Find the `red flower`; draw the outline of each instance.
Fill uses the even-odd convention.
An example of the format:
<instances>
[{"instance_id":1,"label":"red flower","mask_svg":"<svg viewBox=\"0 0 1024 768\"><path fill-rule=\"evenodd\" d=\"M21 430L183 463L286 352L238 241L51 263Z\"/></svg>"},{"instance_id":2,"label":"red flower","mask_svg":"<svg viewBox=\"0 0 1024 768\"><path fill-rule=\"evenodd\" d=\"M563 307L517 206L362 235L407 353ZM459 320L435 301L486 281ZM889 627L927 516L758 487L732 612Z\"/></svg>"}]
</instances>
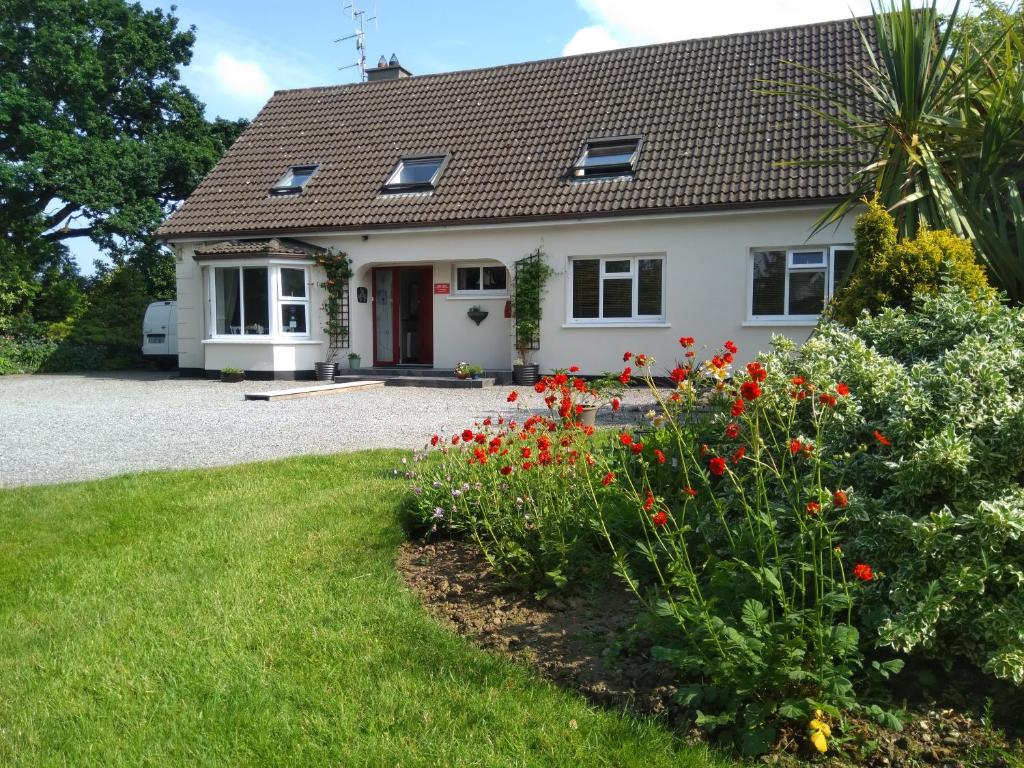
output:
<instances>
[{"instance_id":1,"label":"red flower","mask_svg":"<svg viewBox=\"0 0 1024 768\"><path fill-rule=\"evenodd\" d=\"M804 377L800 376L796 376L791 379L791 383L795 386L802 386L806 381Z\"/></svg>"},{"instance_id":2,"label":"red flower","mask_svg":"<svg viewBox=\"0 0 1024 768\"><path fill-rule=\"evenodd\" d=\"M695 357L695 352L691 350L690 350L685 353L686 358L691 358Z\"/></svg>"},{"instance_id":3,"label":"red flower","mask_svg":"<svg viewBox=\"0 0 1024 768\"><path fill-rule=\"evenodd\" d=\"M729 353L736 354L738 351L738 349L732 340L727 340L723 346Z\"/></svg>"},{"instance_id":4,"label":"red flower","mask_svg":"<svg viewBox=\"0 0 1024 768\"><path fill-rule=\"evenodd\" d=\"M521 456L523 459L527 459L531 458L532 453L532 449L529 447L523 447L521 450Z\"/></svg>"},{"instance_id":5,"label":"red flower","mask_svg":"<svg viewBox=\"0 0 1024 768\"><path fill-rule=\"evenodd\" d=\"M485 426L491 426L492 424L492 419L489 417L483 420L482 424Z\"/></svg>"},{"instance_id":6,"label":"red flower","mask_svg":"<svg viewBox=\"0 0 1024 768\"><path fill-rule=\"evenodd\" d=\"M538 448L542 450L546 450L550 448L551 442L550 438L546 435L542 435L537 441Z\"/></svg>"},{"instance_id":7,"label":"red flower","mask_svg":"<svg viewBox=\"0 0 1024 768\"><path fill-rule=\"evenodd\" d=\"M507 465L502 467L500 471L502 475L508 475L512 473L513 469L513 467L509 465Z\"/></svg>"},{"instance_id":8,"label":"red flower","mask_svg":"<svg viewBox=\"0 0 1024 768\"><path fill-rule=\"evenodd\" d=\"M740 432L740 425L734 422L730 422L727 426L725 430L725 434L727 438L734 439L739 436Z\"/></svg>"},{"instance_id":9,"label":"red flower","mask_svg":"<svg viewBox=\"0 0 1024 768\"><path fill-rule=\"evenodd\" d=\"M628 362L632 357L632 353L628 351L624 353L623 358L623 362Z\"/></svg>"},{"instance_id":10,"label":"red flower","mask_svg":"<svg viewBox=\"0 0 1024 768\"><path fill-rule=\"evenodd\" d=\"M687 348L693 346L696 340L692 337L684 336L679 338L679 342L682 347Z\"/></svg>"},{"instance_id":11,"label":"red flower","mask_svg":"<svg viewBox=\"0 0 1024 768\"><path fill-rule=\"evenodd\" d=\"M638 455L642 453L644 446L642 442L638 442L631 445L631 450L633 454Z\"/></svg>"},{"instance_id":12,"label":"red flower","mask_svg":"<svg viewBox=\"0 0 1024 768\"><path fill-rule=\"evenodd\" d=\"M726 469L726 463L724 459L716 456L710 459L708 463L708 467L711 474L717 477L721 477L724 473Z\"/></svg>"},{"instance_id":13,"label":"red flower","mask_svg":"<svg viewBox=\"0 0 1024 768\"><path fill-rule=\"evenodd\" d=\"M554 384L557 386L561 386L566 384L568 380L567 374L559 372L555 375L554 380Z\"/></svg>"},{"instance_id":14,"label":"red flower","mask_svg":"<svg viewBox=\"0 0 1024 768\"><path fill-rule=\"evenodd\" d=\"M837 398L832 394L823 392L819 396L819 402L823 405L827 407L835 407L837 402Z\"/></svg>"},{"instance_id":15,"label":"red flower","mask_svg":"<svg viewBox=\"0 0 1024 768\"><path fill-rule=\"evenodd\" d=\"M848 395L850 391L848 386L845 383L841 382L836 385L836 390L837 394L844 397Z\"/></svg>"},{"instance_id":16,"label":"red flower","mask_svg":"<svg viewBox=\"0 0 1024 768\"><path fill-rule=\"evenodd\" d=\"M643 504L644 511L649 511L654 505L655 501L653 493L648 489L646 498Z\"/></svg>"},{"instance_id":17,"label":"red flower","mask_svg":"<svg viewBox=\"0 0 1024 768\"><path fill-rule=\"evenodd\" d=\"M627 366L620 375L619 379L622 384L627 385L630 383L632 370Z\"/></svg>"},{"instance_id":18,"label":"red flower","mask_svg":"<svg viewBox=\"0 0 1024 768\"><path fill-rule=\"evenodd\" d=\"M472 441L474 437L474 432L470 429L465 429L462 433L462 437L463 441L468 442Z\"/></svg>"},{"instance_id":19,"label":"red flower","mask_svg":"<svg viewBox=\"0 0 1024 768\"><path fill-rule=\"evenodd\" d=\"M617 398L613 398L611 402L611 406L613 411L618 411L621 406L621 401Z\"/></svg>"},{"instance_id":20,"label":"red flower","mask_svg":"<svg viewBox=\"0 0 1024 768\"><path fill-rule=\"evenodd\" d=\"M752 362L747 365L748 373L753 381L762 382L767 378L767 372L759 362Z\"/></svg>"},{"instance_id":21,"label":"red flower","mask_svg":"<svg viewBox=\"0 0 1024 768\"><path fill-rule=\"evenodd\" d=\"M658 527L662 527L666 524L668 519L667 514L663 511L657 511L651 518L654 525Z\"/></svg>"},{"instance_id":22,"label":"red flower","mask_svg":"<svg viewBox=\"0 0 1024 768\"><path fill-rule=\"evenodd\" d=\"M666 463L666 457L664 453L659 449L655 449L654 454L658 463L662 465Z\"/></svg>"},{"instance_id":23,"label":"red flower","mask_svg":"<svg viewBox=\"0 0 1024 768\"><path fill-rule=\"evenodd\" d=\"M633 441L631 436L627 433L622 433L619 439L622 445L627 446L631 445Z\"/></svg>"},{"instance_id":24,"label":"red flower","mask_svg":"<svg viewBox=\"0 0 1024 768\"><path fill-rule=\"evenodd\" d=\"M607 486L614 482L615 477L612 472L607 472L602 479L602 485Z\"/></svg>"},{"instance_id":25,"label":"red flower","mask_svg":"<svg viewBox=\"0 0 1024 768\"><path fill-rule=\"evenodd\" d=\"M817 515L820 511L821 506L819 502L812 501L805 504L805 511L810 515Z\"/></svg>"},{"instance_id":26,"label":"red flower","mask_svg":"<svg viewBox=\"0 0 1024 768\"><path fill-rule=\"evenodd\" d=\"M726 364L732 364L734 360L733 353L727 351L722 357L722 358Z\"/></svg>"},{"instance_id":27,"label":"red flower","mask_svg":"<svg viewBox=\"0 0 1024 768\"><path fill-rule=\"evenodd\" d=\"M735 418L743 414L745 409L744 403L742 399L737 399L732 405L730 411L731 415Z\"/></svg>"},{"instance_id":28,"label":"red flower","mask_svg":"<svg viewBox=\"0 0 1024 768\"><path fill-rule=\"evenodd\" d=\"M874 437L882 446L890 446L891 444L890 440L877 429L872 432Z\"/></svg>"},{"instance_id":29,"label":"red flower","mask_svg":"<svg viewBox=\"0 0 1024 768\"><path fill-rule=\"evenodd\" d=\"M741 394L743 398L749 401L752 401L758 398L761 394L760 386L754 381L745 381L741 387Z\"/></svg>"},{"instance_id":30,"label":"red flower","mask_svg":"<svg viewBox=\"0 0 1024 768\"><path fill-rule=\"evenodd\" d=\"M579 366L575 365L573 365L568 369L570 373L575 373L579 371L580 370Z\"/></svg>"},{"instance_id":31,"label":"red flower","mask_svg":"<svg viewBox=\"0 0 1024 768\"><path fill-rule=\"evenodd\" d=\"M731 455L731 461L733 465L737 465L741 459L742 459L746 452L745 446L741 446Z\"/></svg>"},{"instance_id":32,"label":"red flower","mask_svg":"<svg viewBox=\"0 0 1024 768\"><path fill-rule=\"evenodd\" d=\"M483 433L476 434L474 439L477 444L483 444L487 442L487 436Z\"/></svg>"},{"instance_id":33,"label":"red flower","mask_svg":"<svg viewBox=\"0 0 1024 768\"><path fill-rule=\"evenodd\" d=\"M848 495L844 490L840 489L835 491L832 499L834 508L844 508L848 506Z\"/></svg>"},{"instance_id":34,"label":"red flower","mask_svg":"<svg viewBox=\"0 0 1024 768\"><path fill-rule=\"evenodd\" d=\"M451 440L452 445L456 445L459 443L460 439L461 438L457 435L453 435L452 439Z\"/></svg>"},{"instance_id":35,"label":"red flower","mask_svg":"<svg viewBox=\"0 0 1024 768\"><path fill-rule=\"evenodd\" d=\"M431 437L430 444L433 446L437 446L440 440L439 436L435 434Z\"/></svg>"},{"instance_id":36,"label":"red flower","mask_svg":"<svg viewBox=\"0 0 1024 768\"><path fill-rule=\"evenodd\" d=\"M866 582L874 580L874 573L872 568L870 565L859 563L853 569L853 575L858 579Z\"/></svg>"},{"instance_id":37,"label":"red flower","mask_svg":"<svg viewBox=\"0 0 1024 768\"><path fill-rule=\"evenodd\" d=\"M647 356L643 354L639 354L635 356L635 360L636 364L640 367L645 367L648 363Z\"/></svg>"},{"instance_id":38,"label":"red flower","mask_svg":"<svg viewBox=\"0 0 1024 768\"><path fill-rule=\"evenodd\" d=\"M677 367L672 370L670 375L671 379L677 383L680 383L684 381L687 375L687 370L681 367Z\"/></svg>"},{"instance_id":39,"label":"red flower","mask_svg":"<svg viewBox=\"0 0 1024 768\"><path fill-rule=\"evenodd\" d=\"M511 391L507 397L507 402L516 402L519 396L517 391Z\"/></svg>"},{"instance_id":40,"label":"red flower","mask_svg":"<svg viewBox=\"0 0 1024 768\"><path fill-rule=\"evenodd\" d=\"M688 496L692 498L697 495L697 490L689 486L683 487L683 492Z\"/></svg>"},{"instance_id":41,"label":"red flower","mask_svg":"<svg viewBox=\"0 0 1024 768\"><path fill-rule=\"evenodd\" d=\"M533 464L532 463L527 461L522 464L522 469L528 471L532 468Z\"/></svg>"},{"instance_id":42,"label":"red flower","mask_svg":"<svg viewBox=\"0 0 1024 768\"><path fill-rule=\"evenodd\" d=\"M798 439L792 439L789 444L789 449L790 453L794 456L799 453L802 447L802 442Z\"/></svg>"}]
</instances>

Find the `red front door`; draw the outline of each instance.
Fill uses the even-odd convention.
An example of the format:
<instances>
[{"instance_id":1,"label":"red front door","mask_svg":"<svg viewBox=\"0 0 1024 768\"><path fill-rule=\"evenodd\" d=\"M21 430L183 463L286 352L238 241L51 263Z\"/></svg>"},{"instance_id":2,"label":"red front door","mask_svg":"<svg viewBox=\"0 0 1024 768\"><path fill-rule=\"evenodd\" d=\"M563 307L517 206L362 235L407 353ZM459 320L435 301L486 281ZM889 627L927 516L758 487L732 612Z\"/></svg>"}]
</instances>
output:
<instances>
[{"instance_id":1,"label":"red front door","mask_svg":"<svg viewBox=\"0 0 1024 768\"><path fill-rule=\"evenodd\" d=\"M403 364L433 365L432 301L432 267L379 267L372 270L374 366L391 366Z\"/></svg>"}]
</instances>

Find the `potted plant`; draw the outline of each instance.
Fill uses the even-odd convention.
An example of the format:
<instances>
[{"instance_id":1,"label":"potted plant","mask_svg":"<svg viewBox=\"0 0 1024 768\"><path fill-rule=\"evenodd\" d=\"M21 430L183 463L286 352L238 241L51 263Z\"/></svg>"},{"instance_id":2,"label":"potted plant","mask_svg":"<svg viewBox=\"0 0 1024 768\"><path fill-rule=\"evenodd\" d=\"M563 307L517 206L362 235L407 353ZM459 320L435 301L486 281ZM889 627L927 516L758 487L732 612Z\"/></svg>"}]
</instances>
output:
<instances>
[{"instance_id":1,"label":"potted plant","mask_svg":"<svg viewBox=\"0 0 1024 768\"><path fill-rule=\"evenodd\" d=\"M530 353L539 344L540 324L542 313L542 300L546 283L554 272L544 260L544 252L539 248L516 264L513 302L513 313L515 320L515 343L519 355L513 367L513 378L515 383L521 385L530 385L537 381L539 374L539 364L529 362Z\"/></svg>"},{"instance_id":2,"label":"potted plant","mask_svg":"<svg viewBox=\"0 0 1024 768\"><path fill-rule=\"evenodd\" d=\"M359 369L361 366L361 358L360 354L355 352L348 353L349 368L353 370Z\"/></svg>"},{"instance_id":3,"label":"potted plant","mask_svg":"<svg viewBox=\"0 0 1024 768\"><path fill-rule=\"evenodd\" d=\"M484 368L481 366L473 364L468 367L469 376L473 380L479 380L484 372Z\"/></svg>"},{"instance_id":4,"label":"potted plant","mask_svg":"<svg viewBox=\"0 0 1024 768\"><path fill-rule=\"evenodd\" d=\"M315 377L317 381L326 382L332 381L336 373L337 364L334 360L315 362Z\"/></svg>"},{"instance_id":5,"label":"potted plant","mask_svg":"<svg viewBox=\"0 0 1024 768\"><path fill-rule=\"evenodd\" d=\"M467 316L479 326L484 319L489 315L488 311L484 310L478 305L472 305L467 312Z\"/></svg>"},{"instance_id":6,"label":"potted plant","mask_svg":"<svg viewBox=\"0 0 1024 768\"><path fill-rule=\"evenodd\" d=\"M243 369L232 367L224 367L220 373L220 381L228 383L237 383L245 380L245 373Z\"/></svg>"},{"instance_id":7,"label":"potted plant","mask_svg":"<svg viewBox=\"0 0 1024 768\"><path fill-rule=\"evenodd\" d=\"M573 413L567 418L576 422L583 426L595 427L598 409L604 405L612 403L621 395L625 388L620 379L618 373L604 372L599 379L587 381L578 377L567 380L568 391L572 393ZM560 369L555 371L555 375L562 374L572 375L572 371Z\"/></svg>"},{"instance_id":8,"label":"potted plant","mask_svg":"<svg viewBox=\"0 0 1024 768\"><path fill-rule=\"evenodd\" d=\"M470 364L466 362L460 362L454 367L453 372L456 378L463 380L468 378L470 374Z\"/></svg>"}]
</instances>

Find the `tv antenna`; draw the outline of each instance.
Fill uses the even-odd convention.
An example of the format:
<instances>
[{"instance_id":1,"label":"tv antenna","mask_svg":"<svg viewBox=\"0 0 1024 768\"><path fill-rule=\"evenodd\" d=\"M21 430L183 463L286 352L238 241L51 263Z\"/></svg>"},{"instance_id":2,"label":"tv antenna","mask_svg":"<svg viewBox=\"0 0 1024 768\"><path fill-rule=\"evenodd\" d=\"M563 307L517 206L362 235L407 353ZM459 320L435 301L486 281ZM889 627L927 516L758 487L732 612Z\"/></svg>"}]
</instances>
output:
<instances>
[{"instance_id":1,"label":"tv antenna","mask_svg":"<svg viewBox=\"0 0 1024 768\"><path fill-rule=\"evenodd\" d=\"M365 38L364 23L374 22L375 30L377 26L377 14L375 5L373 17L365 18L366 11L357 7L356 0L352 0L343 6L343 10L351 12L351 17L355 27L354 33L344 37L336 39L334 43L355 39L357 58L355 63L338 67L339 71L355 67L359 68L359 82L366 82L366 73Z\"/></svg>"}]
</instances>

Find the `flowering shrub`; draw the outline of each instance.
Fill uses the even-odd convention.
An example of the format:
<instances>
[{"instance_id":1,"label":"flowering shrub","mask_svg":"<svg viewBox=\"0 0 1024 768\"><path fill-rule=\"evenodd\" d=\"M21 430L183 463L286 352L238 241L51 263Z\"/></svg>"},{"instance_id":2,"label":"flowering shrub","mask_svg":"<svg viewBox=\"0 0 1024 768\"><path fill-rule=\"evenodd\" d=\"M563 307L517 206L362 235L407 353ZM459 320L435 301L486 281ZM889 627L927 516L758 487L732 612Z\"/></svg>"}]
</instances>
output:
<instances>
[{"instance_id":1,"label":"flowering shrub","mask_svg":"<svg viewBox=\"0 0 1024 768\"><path fill-rule=\"evenodd\" d=\"M517 390L508 395L513 418L486 419L451 435L433 435L430 442L437 460L416 476L414 513L420 526L430 534L449 532L474 538L494 569L501 575L543 593L593 569L596 553L604 549L593 523L593 505L582 471L594 462L592 429L576 422L585 397L594 397L586 382L563 372L539 381L535 390L546 395L547 414L531 413L522 406Z\"/></svg>"},{"instance_id":2,"label":"flowering shrub","mask_svg":"<svg viewBox=\"0 0 1024 768\"><path fill-rule=\"evenodd\" d=\"M829 432L831 450L843 456L843 479L857 488L860 503L850 506L855 535L848 540L848 552L871 562L886 575L885 583L872 589L861 615L865 626L882 643L902 651L923 651L947 660L964 656L994 675L1024 683L1024 451L1024 311L948 287L935 296L920 298L915 308L887 310L848 329L827 323L800 351L798 364L824 379L842 379L857 393L857 406Z\"/></svg>"},{"instance_id":3,"label":"flowering shrub","mask_svg":"<svg viewBox=\"0 0 1024 768\"><path fill-rule=\"evenodd\" d=\"M649 608L676 628L656 653L679 668L688 684L681 689L681 702L698 712L698 724L734 734L744 753L760 753L773 744L780 719L808 723L818 709L833 714L859 707L853 684L864 662L853 607L877 577L871 563L853 561L844 553L851 510L860 506L859 491L834 479L837 457L826 446L828 433L855 407L845 381L791 375L777 362L753 362L735 369L736 346L728 341L719 353L700 364L690 355L669 372L675 388L666 395L653 381L654 360L644 355L626 355L632 366L623 373L646 382L659 407L649 415L649 430L620 433L613 453L601 456L590 474L601 520L625 500L638 518L638 539L620 537L609 525L604 528L617 570ZM899 661L876 665L884 675L899 670ZM886 714L876 707L868 711L884 720Z\"/></svg>"}]
</instances>

